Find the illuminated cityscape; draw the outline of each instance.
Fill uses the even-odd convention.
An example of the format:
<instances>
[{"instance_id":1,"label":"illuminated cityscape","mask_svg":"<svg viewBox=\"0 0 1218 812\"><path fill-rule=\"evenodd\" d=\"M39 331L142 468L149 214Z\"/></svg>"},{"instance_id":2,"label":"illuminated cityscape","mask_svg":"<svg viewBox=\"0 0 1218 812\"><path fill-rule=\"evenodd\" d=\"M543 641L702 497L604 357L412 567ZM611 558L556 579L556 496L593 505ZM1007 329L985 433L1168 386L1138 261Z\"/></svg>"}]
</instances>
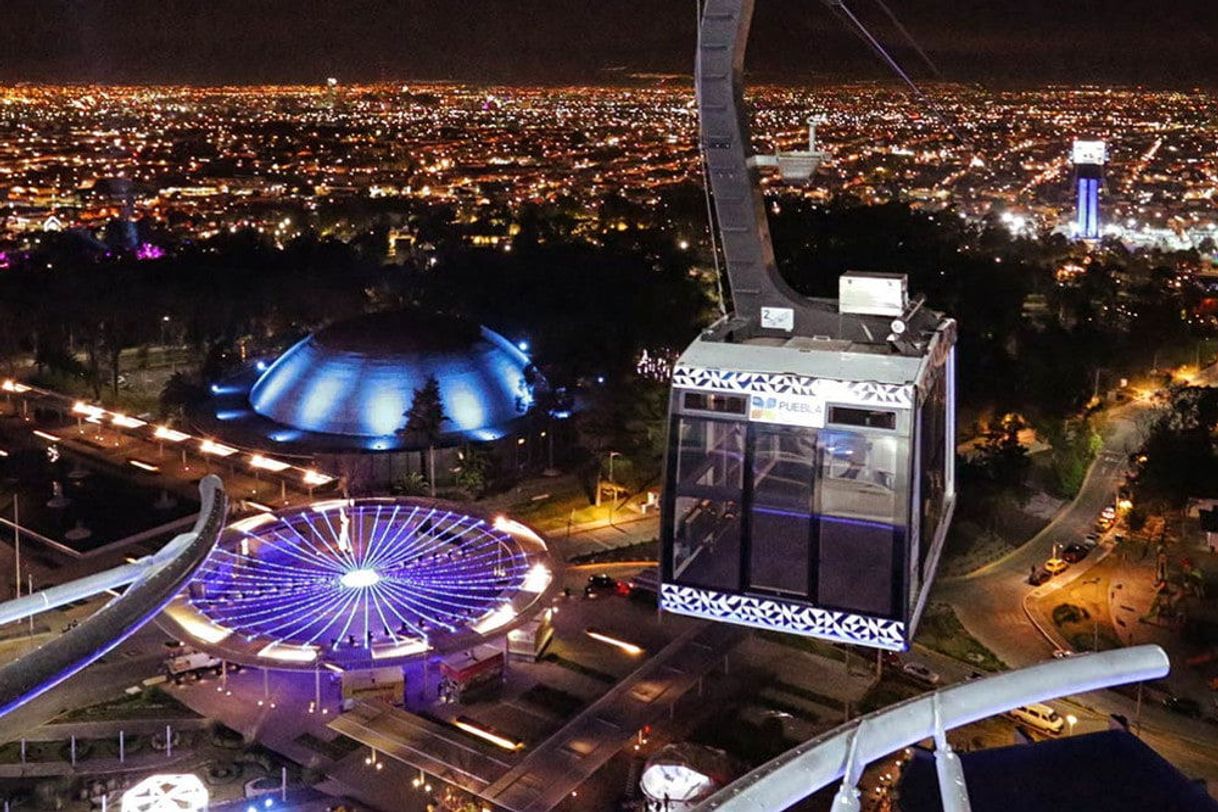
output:
<instances>
[{"instance_id":1,"label":"illuminated cityscape","mask_svg":"<svg viewBox=\"0 0 1218 812\"><path fill-rule=\"evenodd\" d=\"M1029 0L1017 9L929 2L696 0L693 4L337 4L308 0L182 5L126 0L47 11L13 0L0 46L0 803L9 810L207 812L1218 812L1218 111L1206 6L1187 0L1149 15L1125 0L1094 9Z\"/></svg>"},{"instance_id":2,"label":"illuminated cityscape","mask_svg":"<svg viewBox=\"0 0 1218 812\"><path fill-rule=\"evenodd\" d=\"M603 210L605 198L620 196L647 206L666 188L697 180L696 112L689 86L676 77L616 87L489 87L443 84L199 88L161 87L22 86L5 88L0 103L0 188L4 193L4 234L17 247L55 218L58 227L99 226L122 212L124 199L113 192L115 178L126 178L135 216L167 239L204 239L226 229L254 227L282 242L308 230L350 238L379 219L389 223L420 206L451 204L474 244L498 244L510 235L513 209L525 203L562 203L580 212L587 233L617 225ZM871 203L902 199L930 209L951 208L972 217L1008 211L1028 234L1066 229L1072 211L1070 147L1075 138L1097 133L1109 141L1110 163L1104 194L1110 234L1136 245L1193 246L1215 233L1213 209L1218 170L1212 122L1218 102L1211 93L1059 87L1003 92L952 86L931 87L936 106L971 143L963 145L901 92L879 85L819 88L752 87L758 151L788 147L804 138L802 121L811 110L827 117L820 136L831 157L807 193L817 199L844 192ZM410 241L409 229L392 239Z\"/></svg>"}]
</instances>

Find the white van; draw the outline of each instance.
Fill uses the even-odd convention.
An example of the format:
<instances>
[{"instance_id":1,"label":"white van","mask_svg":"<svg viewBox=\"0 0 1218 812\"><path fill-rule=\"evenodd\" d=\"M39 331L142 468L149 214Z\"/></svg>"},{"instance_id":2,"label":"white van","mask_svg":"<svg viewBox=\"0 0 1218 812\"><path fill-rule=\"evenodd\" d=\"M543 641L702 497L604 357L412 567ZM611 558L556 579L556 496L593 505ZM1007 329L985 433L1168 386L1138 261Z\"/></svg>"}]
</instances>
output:
<instances>
[{"instance_id":1,"label":"white van","mask_svg":"<svg viewBox=\"0 0 1218 812\"><path fill-rule=\"evenodd\" d=\"M1021 706L1009 711L1008 715L1015 720L1026 724L1038 730L1055 735L1060 734L1065 725L1065 720L1052 708L1047 705L1038 703L1025 706Z\"/></svg>"}]
</instances>

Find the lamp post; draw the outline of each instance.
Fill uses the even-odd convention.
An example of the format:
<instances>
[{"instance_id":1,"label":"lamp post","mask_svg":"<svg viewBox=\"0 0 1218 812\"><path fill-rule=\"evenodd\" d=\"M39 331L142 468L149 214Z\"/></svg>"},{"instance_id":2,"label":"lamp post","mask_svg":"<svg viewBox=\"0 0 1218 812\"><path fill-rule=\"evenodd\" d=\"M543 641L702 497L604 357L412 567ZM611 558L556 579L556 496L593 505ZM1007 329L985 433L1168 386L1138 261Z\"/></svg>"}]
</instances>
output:
<instances>
[{"instance_id":1,"label":"lamp post","mask_svg":"<svg viewBox=\"0 0 1218 812\"><path fill-rule=\"evenodd\" d=\"M611 499L609 511L609 525L613 526L614 511L616 506L617 493L613 470L615 457L621 456L620 452L610 451L608 455L609 475L609 480L611 487Z\"/></svg>"},{"instance_id":2,"label":"lamp post","mask_svg":"<svg viewBox=\"0 0 1218 812\"><path fill-rule=\"evenodd\" d=\"M1076 716L1072 714L1068 714L1065 718L1069 728L1069 735L1072 736L1074 731L1075 725L1077 724L1078 720Z\"/></svg>"}]
</instances>

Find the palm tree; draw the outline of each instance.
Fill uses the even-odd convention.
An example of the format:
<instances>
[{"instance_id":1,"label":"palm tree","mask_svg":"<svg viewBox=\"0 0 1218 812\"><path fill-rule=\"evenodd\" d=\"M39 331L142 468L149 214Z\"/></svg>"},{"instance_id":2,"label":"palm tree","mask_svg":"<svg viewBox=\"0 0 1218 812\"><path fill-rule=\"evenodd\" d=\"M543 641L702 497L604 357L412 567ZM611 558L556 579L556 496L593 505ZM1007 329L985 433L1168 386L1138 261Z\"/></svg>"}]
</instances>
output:
<instances>
[{"instance_id":1,"label":"palm tree","mask_svg":"<svg viewBox=\"0 0 1218 812\"><path fill-rule=\"evenodd\" d=\"M422 387L414 391L412 402L404 416L408 419L402 433L407 435L421 438L426 442L428 449L428 460L430 495L435 498L435 461L434 457L435 445L441 434L443 423L450 421L445 413L438 381L434 375L430 375Z\"/></svg>"}]
</instances>

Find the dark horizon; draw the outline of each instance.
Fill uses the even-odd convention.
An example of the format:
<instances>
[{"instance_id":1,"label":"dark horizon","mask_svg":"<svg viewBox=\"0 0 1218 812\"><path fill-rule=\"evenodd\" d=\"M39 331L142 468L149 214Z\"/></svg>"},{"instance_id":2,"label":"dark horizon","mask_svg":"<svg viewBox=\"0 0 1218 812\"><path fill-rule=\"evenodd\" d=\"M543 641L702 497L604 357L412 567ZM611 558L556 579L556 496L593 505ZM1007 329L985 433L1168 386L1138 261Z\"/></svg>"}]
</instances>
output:
<instances>
[{"instance_id":1,"label":"dark horizon","mask_svg":"<svg viewBox=\"0 0 1218 812\"><path fill-rule=\"evenodd\" d=\"M0 34L0 83L187 85L320 84L330 75L349 85L379 81L452 81L493 84L606 84L620 73L689 73L693 59L695 5L630 0L583 6L551 0L533 0L506 16L494 0L405 0L391 5L365 0L337 4L315 0L263 0L256 4L219 0L205 6L174 0L94 0L86 5L64 0L9 0L8 23ZM1190 0L1156 8L1152 19L1134 0L1083 0L1066 6L1046 0L1029 0L1018 7L961 8L959 2L894 0L888 3L941 70L944 81L1007 87L1053 84L1189 88L1218 86L1218 69L1211 57L1218 40L1218 15L1211 4ZM813 0L762 0L757 7L749 67L756 81L887 81L891 75L827 8ZM872 0L854 0L850 6L886 43L911 74L924 81L936 79Z\"/></svg>"}]
</instances>

